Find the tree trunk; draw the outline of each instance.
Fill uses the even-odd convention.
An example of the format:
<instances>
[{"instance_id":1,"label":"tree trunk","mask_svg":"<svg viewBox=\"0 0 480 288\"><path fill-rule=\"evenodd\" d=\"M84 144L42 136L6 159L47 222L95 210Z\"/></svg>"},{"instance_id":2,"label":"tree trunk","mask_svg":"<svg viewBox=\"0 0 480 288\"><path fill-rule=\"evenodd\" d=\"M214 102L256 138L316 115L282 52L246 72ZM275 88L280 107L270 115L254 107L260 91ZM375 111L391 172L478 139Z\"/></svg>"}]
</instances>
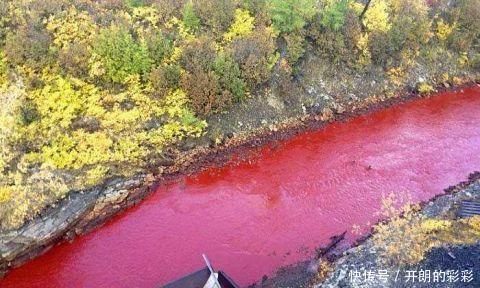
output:
<instances>
[{"instance_id":1,"label":"tree trunk","mask_svg":"<svg viewBox=\"0 0 480 288\"><path fill-rule=\"evenodd\" d=\"M364 8L362 12L359 17L360 24L363 32L364 30L365 32L366 28L363 22L364 17L372 1L373 0L367 0L367 3L366 3Z\"/></svg>"}]
</instances>

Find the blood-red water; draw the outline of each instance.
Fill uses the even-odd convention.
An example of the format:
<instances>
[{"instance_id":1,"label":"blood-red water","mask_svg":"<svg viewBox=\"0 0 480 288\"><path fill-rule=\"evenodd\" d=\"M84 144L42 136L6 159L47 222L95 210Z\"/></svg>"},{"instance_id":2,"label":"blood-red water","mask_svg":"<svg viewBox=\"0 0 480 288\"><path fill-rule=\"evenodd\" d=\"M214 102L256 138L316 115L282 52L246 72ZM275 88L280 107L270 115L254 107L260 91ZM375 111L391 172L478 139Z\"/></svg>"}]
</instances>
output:
<instances>
[{"instance_id":1,"label":"blood-red water","mask_svg":"<svg viewBox=\"0 0 480 288\"><path fill-rule=\"evenodd\" d=\"M329 237L349 230L348 240L354 239L351 232L354 225L364 226L376 220L382 196L392 192L402 195L409 194L416 201L427 200L447 187L465 179L468 174L480 168L480 85L454 93L444 93L429 99L418 100L348 121L334 124L321 131L304 134L286 142L280 148L260 155L254 162L212 170L161 188L139 206L128 211L98 230L69 244L61 244L44 255L13 271L0 283L2 287L153 287L167 282L203 266L201 254L206 253L215 266L223 269L242 285L258 280L265 274L272 274L277 268L310 257L313 248L328 242Z\"/></svg>"}]
</instances>

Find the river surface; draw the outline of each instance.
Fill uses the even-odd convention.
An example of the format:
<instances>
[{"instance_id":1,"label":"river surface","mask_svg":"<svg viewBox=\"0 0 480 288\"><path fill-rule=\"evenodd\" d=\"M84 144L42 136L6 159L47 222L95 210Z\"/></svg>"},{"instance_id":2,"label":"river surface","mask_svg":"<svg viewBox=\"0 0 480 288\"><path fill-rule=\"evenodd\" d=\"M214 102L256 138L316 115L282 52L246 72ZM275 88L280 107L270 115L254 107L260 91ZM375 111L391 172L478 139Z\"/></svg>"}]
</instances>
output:
<instances>
[{"instance_id":1,"label":"river surface","mask_svg":"<svg viewBox=\"0 0 480 288\"><path fill-rule=\"evenodd\" d=\"M206 253L215 267L223 269L241 285L251 284L266 274L270 275L279 267L309 258L314 248L328 243L331 236L347 231L347 242L357 237L351 231L357 224L365 229L377 219L382 197L394 192L402 198L408 195L414 201L424 201L442 192L444 188L465 180L468 174L480 168L480 85L456 92L444 93L428 99L422 99L332 125L321 131L305 133L283 143L274 149L266 149L250 162L215 169L165 185L138 206L127 211L92 233L55 247L42 256L13 271L0 283L0 287L154 287L203 267L201 253Z\"/></svg>"}]
</instances>

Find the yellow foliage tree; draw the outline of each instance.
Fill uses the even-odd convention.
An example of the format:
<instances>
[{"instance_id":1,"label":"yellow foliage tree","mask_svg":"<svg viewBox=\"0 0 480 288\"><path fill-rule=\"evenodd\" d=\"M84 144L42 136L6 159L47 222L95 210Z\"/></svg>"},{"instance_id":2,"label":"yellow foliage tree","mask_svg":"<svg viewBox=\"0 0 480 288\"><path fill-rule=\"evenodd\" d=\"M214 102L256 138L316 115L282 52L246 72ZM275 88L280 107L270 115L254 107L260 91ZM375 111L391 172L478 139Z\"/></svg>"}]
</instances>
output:
<instances>
[{"instance_id":1,"label":"yellow foliage tree","mask_svg":"<svg viewBox=\"0 0 480 288\"><path fill-rule=\"evenodd\" d=\"M388 4L385 0L374 0L365 14L363 21L366 28L370 31L376 31L387 32L391 29L391 24L389 19L389 15L390 11Z\"/></svg>"},{"instance_id":2,"label":"yellow foliage tree","mask_svg":"<svg viewBox=\"0 0 480 288\"><path fill-rule=\"evenodd\" d=\"M78 42L83 43L91 41L92 37L95 33L96 27L90 15L84 11L79 11L73 6L60 14L50 16L49 18L44 21L46 25L47 30L53 33L54 37L53 43L60 48L66 48L74 42Z\"/></svg>"},{"instance_id":3,"label":"yellow foliage tree","mask_svg":"<svg viewBox=\"0 0 480 288\"><path fill-rule=\"evenodd\" d=\"M444 22L443 19L440 19L437 23L436 33L435 33L437 37L441 42L445 42L447 39L449 37L456 27L456 23L449 25L449 24Z\"/></svg>"},{"instance_id":4,"label":"yellow foliage tree","mask_svg":"<svg viewBox=\"0 0 480 288\"><path fill-rule=\"evenodd\" d=\"M236 38L245 37L251 35L255 27L254 22L255 22L255 18L251 16L247 10L239 9L235 9L235 17L234 22L229 29L227 33L224 34L224 39L226 42L230 42Z\"/></svg>"}]
</instances>

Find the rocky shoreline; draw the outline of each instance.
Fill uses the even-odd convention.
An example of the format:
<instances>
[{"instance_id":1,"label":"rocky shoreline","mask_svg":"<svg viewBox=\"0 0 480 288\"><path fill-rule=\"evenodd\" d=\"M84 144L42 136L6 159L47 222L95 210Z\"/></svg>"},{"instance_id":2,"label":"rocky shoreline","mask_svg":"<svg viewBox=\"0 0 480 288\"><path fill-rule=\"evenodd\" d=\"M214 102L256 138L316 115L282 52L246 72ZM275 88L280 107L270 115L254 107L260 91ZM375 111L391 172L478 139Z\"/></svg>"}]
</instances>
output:
<instances>
[{"instance_id":1,"label":"rocky shoreline","mask_svg":"<svg viewBox=\"0 0 480 288\"><path fill-rule=\"evenodd\" d=\"M378 281L359 282L351 283L348 272L353 269L360 271L376 271L385 267L379 267L376 258L376 252L371 237L371 233L360 239L348 249L333 247L321 258L317 258L279 269L275 275L269 278L265 277L262 281L250 286L255 288L278 287L376 287L439 287L432 283L425 283L419 286L419 283L398 283L392 278L387 283ZM475 257L480 258L480 238L476 245L454 245L447 247L434 248L420 263L403 268L403 270L447 270L453 269L458 270L475 267ZM444 189L444 194L440 194L428 201L420 204L422 208L419 212L430 219L449 212L454 214L462 200L480 200L480 172L474 172L468 176L468 180ZM319 269L321 261L330 263L329 271L323 278L319 278ZM476 287L480 278L476 277L473 282L464 287ZM399 267L388 267L393 271L398 271Z\"/></svg>"},{"instance_id":2,"label":"rocky shoreline","mask_svg":"<svg viewBox=\"0 0 480 288\"><path fill-rule=\"evenodd\" d=\"M100 226L120 212L138 203L148 195L154 191L158 184L168 181L174 181L182 176L197 172L207 168L224 165L235 155L249 155L252 150L277 141L281 141L307 131L319 129L335 121L344 121L349 118L369 113L401 103L420 98L425 96L409 91L405 91L397 97L381 99L377 98L353 102L339 109L312 109L305 114L288 120L276 125L265 125L251 132L228 137L219 145L205 145L182 152L176 155L172 165L161 166L153 172L135 176L129 179L117 179L109 180L103 185L92 188L88 190L71 192L68 197L62 200L54 206L48 208L40 215L17 230L9 231L0 235L0 274L4 275L7 271L24 263L44 253L55 245L64 241L70 241L79 235L83 235ZM463 86L449 87L441 86L439 90L451 90L473 85L475 81L470 80Z\"/></svg>"},{"instance_id":3,"label":"rocky shoreline","mask_svg":"<svg viewBox=\"0 0 480 288\"><path fill-rule=\"evenodd\" d=\"M361 271L387 269L391 271L422 270L429 270L434 271L435 269L445 271L453 269L459 270L472 269L474 273L478 274L478 261L476 264L472 257L480 258L480 238L474 245L448 245L435 248L427 254L425 258L420 263L403 267L399 265L392 267L381 267L377 260L377 253L371 238L368 238L361 244L346 251L334 264L332 273L323 281L314 287L355 287L368 285L368 287L450 287L451 283L447 282L441 283L414 283L411 281L398 280L393 277L389 277L386 283L378 279L352 282L349 276L349 270L354 269ZM423 207L420 213L430 219L447 214L456 215L459 205L462 200L474 200L478 201L480 198L480 172L475 172L470 175L468 181L459 184L445 189L446 194L437 196L431 201L427 203L423 203ZM476 274L472 282L458 287L477 287L480 279Z\"/></svg>"}]
</instances>

